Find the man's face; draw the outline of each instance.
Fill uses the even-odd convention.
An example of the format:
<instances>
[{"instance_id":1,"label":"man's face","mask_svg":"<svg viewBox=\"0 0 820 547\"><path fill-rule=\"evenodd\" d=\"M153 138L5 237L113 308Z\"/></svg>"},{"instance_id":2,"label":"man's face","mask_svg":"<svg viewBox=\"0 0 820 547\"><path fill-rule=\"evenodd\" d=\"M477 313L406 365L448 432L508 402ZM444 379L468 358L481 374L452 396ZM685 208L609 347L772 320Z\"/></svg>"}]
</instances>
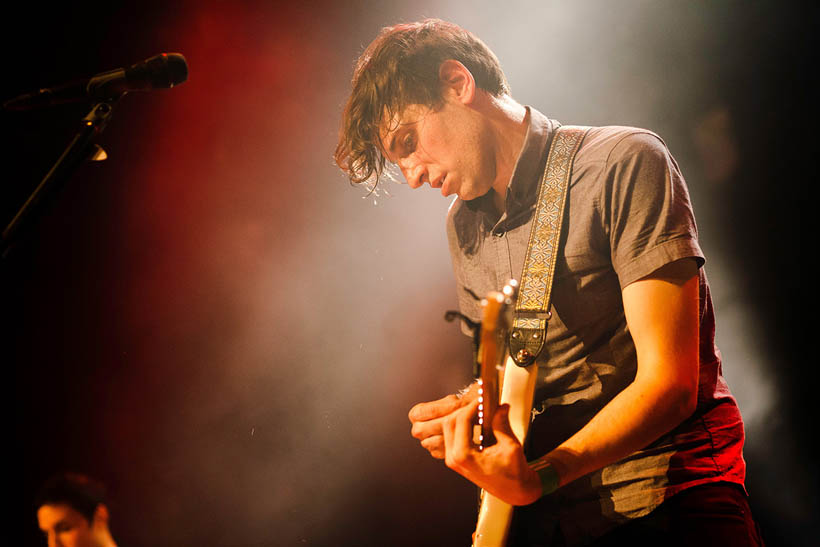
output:
<instances>
[{"instance_id":1,"label":"man's face","mask_svg":"<svg viewBox=\"0 0 820 547\"><path fill-rule=\"evenodd\" d=\"M91 523L80 513L67 504L47 504L40 507L37 513L39 526L47 538L49 547L94 547L98 545Z\"/></svg>"},{"instance_id":2,"label":"man's face","mask_svg":"<svg viewBox=\"0 0 820 547\"><path fill-rule=\"evenodd\" d=\"M439 109L420 105L410 105L402 113L380 128L380 136L386 159L399 167L410 187L415 189L427 182L432 188L440 188L443 196L457 194L461 199L470 200L486 194L491 188L496 174L494 151L488 137L487 123L480 114L445 95L444 103Z\"/></svg>"}]
</instances>

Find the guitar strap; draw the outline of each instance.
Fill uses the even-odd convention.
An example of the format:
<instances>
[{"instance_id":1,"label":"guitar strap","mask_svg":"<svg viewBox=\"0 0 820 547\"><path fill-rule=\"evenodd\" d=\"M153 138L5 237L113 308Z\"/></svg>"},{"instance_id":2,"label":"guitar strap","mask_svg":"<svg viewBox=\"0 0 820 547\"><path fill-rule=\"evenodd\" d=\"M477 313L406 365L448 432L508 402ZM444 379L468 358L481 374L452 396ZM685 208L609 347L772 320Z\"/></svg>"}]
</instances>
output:
<instances>
[{"instance_id":1,"label":"guitar strap","mask_svg":"<svg viewBox=\"0 0 820 547\"><path fill-rule=\"evenodd\" d=\"M565 210L573 161L583 139L590 128L582 126L560 126L555 130L544 172L539 185L538 198L531 229L509 342L511 357L518 366L525 367L533 363L542 350L546 335L546 325L551 316L550 308L551 294L560 241L562 222Z\"/></svg>"}]
</instances>

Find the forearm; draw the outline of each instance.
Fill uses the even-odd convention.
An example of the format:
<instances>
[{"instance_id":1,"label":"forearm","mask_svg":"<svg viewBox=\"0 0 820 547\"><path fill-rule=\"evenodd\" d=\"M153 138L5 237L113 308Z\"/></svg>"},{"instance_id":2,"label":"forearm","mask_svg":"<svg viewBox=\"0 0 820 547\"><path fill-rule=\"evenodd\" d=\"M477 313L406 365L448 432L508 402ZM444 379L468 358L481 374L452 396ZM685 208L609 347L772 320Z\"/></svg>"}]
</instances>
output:
<instances>
[{"instance_id":1,"label":"forearm","mask_svg":"<svg viewBox=\"0 0 820 547\"><path fill-rule=\"evenodd\" d=\"M643 448L676 426L693 412L696 398L691 388L682 388L661 379L649 378L637 378L634 382L615 397L580 430L558 447L538 460L548 462L558 475L558 485L562 486L584 475L613 463Z\"/></svg>"},{"instance_id":2,"label":"forearm","mask_svg":"<svg viewBox=\"0 0 820 547\"><path fill-rule=\"evenodd\" d=\"M646 446L676 426L693 412L696 406L698 382L699 298L697 268L694 260L684 259L672 263L654 272L652 276L629 285L623 290L624 312L636 348L637 368L635 380L608 403L584 427L554 450L543 457L557 473L559 486L619 460Z\"/></svg>"}]
</instances>

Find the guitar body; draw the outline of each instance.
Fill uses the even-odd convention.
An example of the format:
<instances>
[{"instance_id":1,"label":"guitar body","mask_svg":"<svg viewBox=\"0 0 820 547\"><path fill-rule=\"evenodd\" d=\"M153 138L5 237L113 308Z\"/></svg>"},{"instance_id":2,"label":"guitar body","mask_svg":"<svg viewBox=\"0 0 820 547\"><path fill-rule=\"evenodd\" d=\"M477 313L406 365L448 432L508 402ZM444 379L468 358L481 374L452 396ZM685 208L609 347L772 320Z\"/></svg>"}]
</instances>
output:
<instances>
[{"instance_id":1,"label":"guitar body","mask_svg":"<svg viewBox=\"0 0 820 547\"><path fill-rule=\"evenodd\" d=\"M482 303L484 307L478 359L480 368L479 389L479 424L481 431L478 440L480 449L492 443L492 416L498 404L510 404L509 419L512 430L518 440L523 444L529 426L538 366L533 364L525 368L517 365L508 355L506 341L512 314L511 306L515 299L518 284L512 281L504 289L502 293L491 292ZM501 547L506 544L513 510L511 505L482 490L477 526L473 538L473 547Z\"/></svg>"}]
</instances>

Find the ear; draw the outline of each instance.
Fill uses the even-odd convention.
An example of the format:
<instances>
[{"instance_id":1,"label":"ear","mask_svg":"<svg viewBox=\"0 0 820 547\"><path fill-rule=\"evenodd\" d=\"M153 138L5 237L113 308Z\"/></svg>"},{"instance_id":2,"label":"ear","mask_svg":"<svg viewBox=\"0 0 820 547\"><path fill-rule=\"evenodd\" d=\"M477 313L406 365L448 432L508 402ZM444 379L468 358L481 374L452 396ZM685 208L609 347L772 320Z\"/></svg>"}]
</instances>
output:
<instances>
[{"instance_id":1,"label":"ear","mask_svg":"<svg viewBox=\"0 0 820 547\"><path fill-rule=\"evenodd\" d=\"M474 101L476 94L476 86L474 78L472 74L461 62L451 59L443 61L439 68L439 77L442 87L442 95L444 98L451 97L464 104L470 104Z\"/></svg>"},{"instance_id":2,"label":"ear","mask_svg":"<svg viewBox=\"0 0 820 547\"><path fill-rule=\"evenodd\" d=\"M107 526L109 519L109 512L106 505L100 502L96 507L93 518L92 525L101 524Z\"/></svg>"}]
</instances>

